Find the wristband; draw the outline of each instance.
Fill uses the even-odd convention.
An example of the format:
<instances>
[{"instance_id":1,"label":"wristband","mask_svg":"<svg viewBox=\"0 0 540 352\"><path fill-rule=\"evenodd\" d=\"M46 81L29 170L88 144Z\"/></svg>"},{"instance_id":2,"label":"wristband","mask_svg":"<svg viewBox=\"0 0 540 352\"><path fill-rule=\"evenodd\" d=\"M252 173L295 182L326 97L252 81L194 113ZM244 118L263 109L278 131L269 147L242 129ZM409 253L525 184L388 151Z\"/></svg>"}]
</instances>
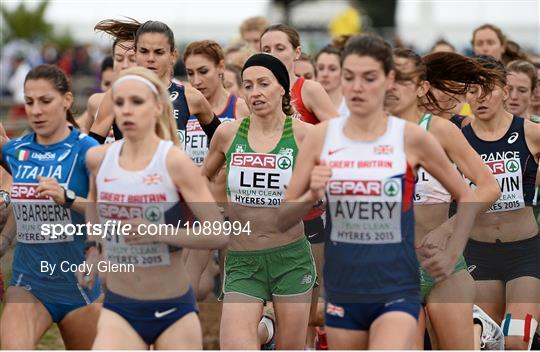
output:
<instances>
[{"instance_id":1,"label":"wristband","mask_svg":"<svg viewBox=\"0 0 540 352\"><path fill-rule=\"evenodd\" d=\"M204 132L207 136L208 144L209 145L212 138L217 128L221 123L221 122L218 117L214 114L214 117L210 123L206 125L201 125L202 128Z\"/></svg>"},{"instance_id":2,"label":"wristband","mask_svg":"<svg viewBox=\"0 0 540 352\"><path fill-rule=\"evenodd\" d=\"M88 134L89 136L93 138L101 144L104 144L106 140L106 137L104 137L92 131L91 130Z\"/></svg>"}]
</instances>

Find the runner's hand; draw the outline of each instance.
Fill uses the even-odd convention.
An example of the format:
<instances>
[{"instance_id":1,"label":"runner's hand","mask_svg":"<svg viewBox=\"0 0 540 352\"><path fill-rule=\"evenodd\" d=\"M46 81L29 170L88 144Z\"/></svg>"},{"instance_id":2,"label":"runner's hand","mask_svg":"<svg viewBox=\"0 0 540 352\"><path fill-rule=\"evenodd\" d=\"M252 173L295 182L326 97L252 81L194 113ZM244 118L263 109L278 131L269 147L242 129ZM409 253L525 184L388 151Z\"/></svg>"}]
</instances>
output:
<instances>
[{"instance_id":1,"label":"runner's hand","mask_svg":"<svg viewBox=\"0 0 540 352\"><path fill-rule=\"evenodd\" d=\"M39 184L36 190L38 197L50 197L55 203L62 206L65 202L64 190L55 178L50 178L39 176L38 177Z\"/></svg>"},{"instance_id":2,"label":"runner's hand","mask_svg":"<svg viewBox=\"0 0 540 352\"><path fill-rule=\"evenodd\" d=\"M448 240L451 234L445 229L441 227L437 227L426 235L421 242L419 248L431 248L429 249L437 248L441 250L445 250L447 245Z\"/></svg>"},{"instance_id":3,"label":"runner's hand","mask_svg":"<svg viewBox=\"0 0 540 352\"><path fill-rule=\"evenodd\" d=\"M158 236L152 235L147 234L146 231L148 231L148 224L152 224L146 220L142 218L136 218L122 221L122 226L130 225L129 231L125 231L129 233L129 235L124 237L126 244L134 245L141 244L153 243L159 240ZM121 233L117 235L122 235Z\"/></svg>"},{"instance_id":4,"label":"runner's hand","mask_svg":"<svg viewBox=\"0 0 540 352\"><path fill-rule=\"evenodd\" d=\"M457 261L457 256L454 255L447 250L441 250L437 248L428 248L424 247L420 250L421 258L425 258L421 262L422 267L434 278L436 282L442 281L448 277L453 271L453 269Z\"/></svg>"},{"instance_id":5,"label":"runner's hand","mask_svg":"<svg viewBox=\"0 0 540 352\"><path fill-rule=\"evenodd\" d=\"M86 288L91 289L94 287L98 273L97 267L99 260L100 256L96 248L91 248L87 253L86 264L91 268L90 272L86 272L76 271L75 275L79 284L82 288Z\"/></svg>"},{"instance_id":6,"label":"runner's hand","mask_svg":"<svg viewBox=\"0 0 540 352\"><path fill-rule=\"evenodd\" d=\"M319 200L324 198L325 194L326 185L332 175L332 169L327 166L324 160L318 160L318 162L311 172L310 190L314 198L314 203Z\"/></svg>"}]
</instances>

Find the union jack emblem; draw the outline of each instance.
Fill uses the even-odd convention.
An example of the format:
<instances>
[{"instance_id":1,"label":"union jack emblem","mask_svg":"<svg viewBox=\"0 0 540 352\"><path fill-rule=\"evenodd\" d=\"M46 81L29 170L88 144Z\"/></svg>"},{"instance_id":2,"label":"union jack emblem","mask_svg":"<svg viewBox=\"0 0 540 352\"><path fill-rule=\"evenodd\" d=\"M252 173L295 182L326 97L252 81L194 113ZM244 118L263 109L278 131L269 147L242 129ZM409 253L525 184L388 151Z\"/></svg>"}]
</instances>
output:
<instances>
[{"instance_id":1,"label":"union jack emblem","mask_svg":"<svg viewBox=\"0 0 540 352\"><path fill-rule=\"evenodd\" d=\"M326 312L327 314L340 317L343 318L345 312L343 307L337 306L330 303L327 303Z\"/></svg>"},{"instance_id":2,"label":"union jack emblem","mask_svg":"<svg viewBox=\"0 0 540 352\"><path fill-rule=\"evenodd\" d=\"M393 154L394 150L393 151L393 146L389 145L379 145L374 147L373 152L378 155L384 155Z\"/></svg>"},{"instance_id":3,"label":"union jack emblem","mask_svg":"<svg viewBox=\"0 0 540 352\"><path fill-rule=\"evenodd\" d=\"M147 185L158 184L161 182L162 182L162 176L157 174L154 174L146 176L143 179L143 183Z\"/></svg>"}]
</instances>

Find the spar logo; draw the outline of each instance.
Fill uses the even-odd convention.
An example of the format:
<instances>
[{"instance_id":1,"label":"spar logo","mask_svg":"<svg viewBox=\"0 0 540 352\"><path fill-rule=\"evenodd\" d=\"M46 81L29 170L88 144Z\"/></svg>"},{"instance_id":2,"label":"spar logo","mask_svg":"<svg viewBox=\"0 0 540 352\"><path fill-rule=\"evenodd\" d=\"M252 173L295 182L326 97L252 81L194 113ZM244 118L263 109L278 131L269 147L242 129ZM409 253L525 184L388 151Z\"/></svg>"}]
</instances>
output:
<instances>
[{"instance_id":1,"label":"spar logo","mask_svg":"<svg viewBox=\"0 0 540 352\"><path fill-rule=\"evenodd\" d=\"M511 173L513 173L517 172L520 168L519 162L513 159L512 159L506 161L502 160L491 162L487 162L486 164L490 169L493 175L497 175L506 173L507 171Z\"/></svg>"},{"instance_id":2,"label":"spar logo","mask_svg":"<svg viewBox=\"0 0 540 352\"><path fill-rule=\"evenodd\" d=\"M292 162L289 156L282 156L278 158L277 164L280 169L284 170L288 169L292 166Z\"/></svg>"},{"instance_id":3,"label":"spar logo","mask_svg":"<svg viewBox=\"0 0 540 352\"><path fill-rule=\"evenodd\" d=\"M34 200L38 199L43 200L47 200L50 198L44 197L36 197L36 190L39 184L13 184L11 190L11 196L13 199L24 200Z\"/></svg>"},{"instance_id":4,"label":"spar logo","mask_svg":"<svg viewBox=\"0 0 540 352\"><path fill-rule=\"evenodd\" d=\"M149 206L145 211L145 217L148 221L153 222L157 222L161 217L161 210L156 206Z\"/></svg>"},{"instance_id":5,"label":"spar logo","mask_svg":"<svg viewBox=\"0 0 540 352\"><path fill-rule=\"evenodd\" d=\"M126 220L135 218L139 218L143 217L144 212L142 206L133 206L117 204L108 204L98 204L99 215L103 218L115 220Z\"/></svg>"},{"instance_id":6,"label":"spar logo","mask_svg":"<svg viewBox=\"0 0 540 352\"><path fill-rule=\"evenodd\" d=\"M518 162L515 160L508 160L506 163L506 168L509 172L513 173L518 171L520 167Z\"/></svg>"},{"instance_id":7,"label":"spar logo","mask_svg":"<svg viewBox=\"0 0 540 352\"><path fill-rule=\"evenodd\" d=\"M399 184L397 181L393 180L389 180L385 182L383 189L384 194L387 196L391 197L396 196L399 192Z\"/></svg>"},{"instance_id":8,"label":"spar logo","mask_svg":"<svg viewBox=\"0 0 540 352\"><path fill-rule=\"evenodd\" d=\"M331 195L347 195L370 196L381 196L381 180L337 180L329 182L329 190Z\"/></svg>"},{"instance_id":9,"label":"spar logo","mask_svg":"<svg viewBox=\"0 0 540 352\"><path fill-rule=\"evenodd\" d=\"M190 119L192 120L188 120L186 128L187 133L188 132L198 132L203 131L201 126L198 120L196 119Z\"/></svg>"},{"instance_id":10,"label":"spar logo","mask_svg":"<svg viewBox=\"0 0 540 352\"><path fill-rule=\"evenodd\" d=\"M243 154L239 153L233 153L232 157L231 166L236 166L252 168L259 168L276 169L276 155L269 154L247 153Z\"/></svg>"},{"instance_id":11,"label":"spar logo","mask_svg":"<svg viewBox=\"0 0 540 352\"><path fill-rule=\"evenodd\" d=\"M182 130L178 130L177 133L177 135L181 144L184 144L185 138L185 131Z\"/></svg>"}]
</instances>

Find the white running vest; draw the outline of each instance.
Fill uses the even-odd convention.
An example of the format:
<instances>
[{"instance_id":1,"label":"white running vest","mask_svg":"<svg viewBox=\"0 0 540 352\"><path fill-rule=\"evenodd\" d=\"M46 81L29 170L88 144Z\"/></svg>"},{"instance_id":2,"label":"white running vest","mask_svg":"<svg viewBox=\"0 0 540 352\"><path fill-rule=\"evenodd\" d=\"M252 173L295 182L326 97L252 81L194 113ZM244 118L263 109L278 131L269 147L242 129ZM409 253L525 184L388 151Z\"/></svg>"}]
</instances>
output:
<instances>
[{"instance_id":1,"label":"white running vest","mask_svg":"<svg viewBox=\"0 0 540 352\"><path fill-rule=\"evenodd\" d=\"M451 195L440 183L440 182L427 172L424 168L420 167L417 174L417 179L414 198L414 204L421 205L429 204L450 203L451 201ZM418 125L428 131L431 120L433 116L430 114L424 114Z\"/></svg>"},{"instance_id":2,"label":"white running vest","mask_svg":"<svg viewBox=\"0 0 540 352\"><path fill-rule=\"evenodd\" d=\"M123 221L136 218L142 218L153 224L165 224L165 212L179 202L179 194L168 173L166 165L166 157L173 144L169 141L161 141L150 163L143 171L128 171L119 166L119 155L125 140L121 140L113 143L107 151L96 177L98 215L102 226L108 221ZM112 226L109 226L104 248L105 259L112 263L123 264L133 264L139 267L148 267L166 265L170 265L169 246L164 243L156 243L133 245L127 244L124 240L124 236L116 233L112 235ZM149 233L154 230L149 227L143 230Z\"/></svg>"},{"instance_id":3,"label":"white running vest","mask_svg":"<svg viewBox=\"0 0 540 352\"><path fill-rule=\"evenodd\" d=\"M406 122L390 115L385 133L375 141L368 142L351 140L344 135L343 130L347 119L333 119L329 121L321 157L332 170L332 176L328 183L326 192L329 204L331 220L330 241L354 244L372 245L402 242L402 208L405 196L410 199L412 195L413 184L404 149L404 129ZM404 181L409 172L410 186Z\"/></svg>"}]
</instances>

